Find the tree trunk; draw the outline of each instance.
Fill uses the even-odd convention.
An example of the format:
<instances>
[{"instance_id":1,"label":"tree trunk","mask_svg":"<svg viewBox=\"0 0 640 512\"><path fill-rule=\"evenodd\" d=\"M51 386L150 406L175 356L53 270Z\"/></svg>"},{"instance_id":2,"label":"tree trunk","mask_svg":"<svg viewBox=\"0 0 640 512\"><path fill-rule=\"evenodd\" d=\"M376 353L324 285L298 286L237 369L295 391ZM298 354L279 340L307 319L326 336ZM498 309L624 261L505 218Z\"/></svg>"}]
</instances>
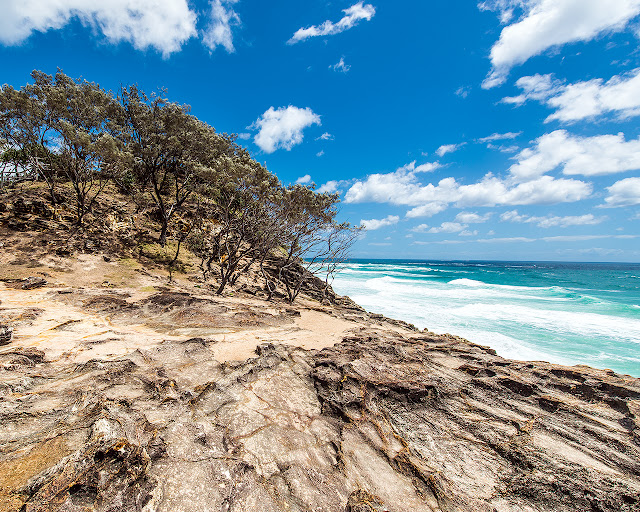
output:
<instances>
[{"instance_id":1,"label":"tree trunk","mask_svg":"<svg viewBox=\"0 0 640 512\"><path fill-rule=\"evenodd\" d=\"M219 286L217 290L216 289L216 294L218 295L222 294L223 291L227 283L227 281L228 279L226 274L222 274L221 281Z\"/></svg>"},{"instance_id":2,"label":"tree trunk","mask_svg":"<svg viewBox=\"0 0 640 512\"><path fill-rule=\"evenodd\" d=\"M168 223L167 221L163 219L162 222L162 226L158 242L163 248L166 244L167 240L168 227Z\"/></svg>"}]
</instances>

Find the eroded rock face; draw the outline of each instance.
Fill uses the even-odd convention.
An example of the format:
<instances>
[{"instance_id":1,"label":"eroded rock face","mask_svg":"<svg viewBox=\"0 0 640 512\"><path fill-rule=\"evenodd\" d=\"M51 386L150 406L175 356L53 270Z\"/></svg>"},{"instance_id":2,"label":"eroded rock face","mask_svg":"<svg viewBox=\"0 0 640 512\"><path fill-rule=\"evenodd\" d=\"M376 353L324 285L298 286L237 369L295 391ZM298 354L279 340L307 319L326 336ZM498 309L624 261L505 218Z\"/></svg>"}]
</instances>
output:
<instances>
[{"instance_id":1,"label":"eroded rock face","mask_svg":"<svg viewBox=\"0 0 640 512\"><path fill-rule=\"evenodd\" d=\"M317 353L279 345L261 345L256 358L236 363L218 364L208 340L170 341L115 361L94 360L78 365L51 363L37 353L14 354L18 361L0 371L0 510L103 511L376 511L640 511L640 385L637 379L585 368L508 361L494 355L492 351L451 336L383 334L370 330Z\"/></svg>"}]
</instances>

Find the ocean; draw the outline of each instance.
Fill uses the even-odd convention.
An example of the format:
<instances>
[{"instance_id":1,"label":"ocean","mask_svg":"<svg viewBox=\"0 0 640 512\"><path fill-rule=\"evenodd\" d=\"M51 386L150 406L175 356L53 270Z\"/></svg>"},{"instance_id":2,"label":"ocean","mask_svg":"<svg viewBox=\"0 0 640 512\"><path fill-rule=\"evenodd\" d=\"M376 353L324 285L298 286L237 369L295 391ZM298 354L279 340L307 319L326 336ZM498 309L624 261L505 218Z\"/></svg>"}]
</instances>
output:
<instances>
[{"instance_id":1,"label":"ocean","mask_svg":"<svg viewBox=\"0 0 640 512\"><path fill-rule=\"evenodd\" d=\"M640 377L640 264L604 263L404 261L388 260L349 260L336 277L332 287L337 293L349 296L368 311L403 320L438 333L451 333L494 349L503 357L521 360L539 360L568 365L583 364Z\"/></svg>"}]
</instances>

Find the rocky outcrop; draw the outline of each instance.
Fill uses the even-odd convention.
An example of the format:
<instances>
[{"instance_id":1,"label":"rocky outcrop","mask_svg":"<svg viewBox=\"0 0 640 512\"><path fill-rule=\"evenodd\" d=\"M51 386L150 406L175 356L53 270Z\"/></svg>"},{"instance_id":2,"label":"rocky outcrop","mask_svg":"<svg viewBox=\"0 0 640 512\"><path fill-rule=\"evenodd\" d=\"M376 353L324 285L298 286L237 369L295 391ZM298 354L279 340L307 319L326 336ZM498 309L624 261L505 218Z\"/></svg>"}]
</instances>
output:
<instances>
[{"instance_id":1,"label":"rocky outcrop","mask_svg":"<svg viewBox=\"0 0 640 512\"><path fill-rule=\"evenodd\" d=\"M397 334L367 329L335 346L316 352L278 345L261 345L254 360L221 364L214 358L214 345L203 339L167 342L117 360L94 360L74 366L46 361L40 353L14 353L0 372L0 510L103 511L404 511L640 511L640 384L637 379L582 367L568 367L504 360L488 349L452 336ZM155 296L151 301L161 308L166 296Z\"/></svg>"}]
</instances>

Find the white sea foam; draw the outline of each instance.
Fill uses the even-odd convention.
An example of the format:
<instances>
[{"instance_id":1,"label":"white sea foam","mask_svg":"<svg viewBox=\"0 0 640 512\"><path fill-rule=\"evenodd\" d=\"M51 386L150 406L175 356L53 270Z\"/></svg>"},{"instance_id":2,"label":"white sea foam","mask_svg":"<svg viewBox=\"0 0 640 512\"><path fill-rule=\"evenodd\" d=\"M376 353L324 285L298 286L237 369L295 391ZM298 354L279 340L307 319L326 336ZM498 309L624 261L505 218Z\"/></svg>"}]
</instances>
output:
<instances>
[{"instance_id":1,"label":"white sea foam","mask_svg":"<svg viewBox=\"0 0 640 512\"><path fill-rule=\"evenodd\" d=\"M640 319L623 318L615 316L582 312L579 313L561 310L537 309L520 305L502 304L498 307L486 304L474 303L456 309L453 313L461 317L480 319L494 323L499 322L503 324L516 324L533 327L540 330L561 334L606 337L640 343Z\"/></svg>"},{"instance_id":2,"label":"white sea foam","mask_svg":"<svg viewBox=\"0 0 640 512\"><path fill-rule=\"evenodd\" d=\"M581 363L615 368L640 375L640 367L637 346L640 342L640 319L635 312L640 308L638 304L613 302L602 298L617 290L610 286L598 296L599 291L589 288L567 288L554 283L555 275L543 269L529 271L525 276L519 268L510 269L478 268L472 266L431 263L427 265L349 264L350 271L339 275L334 284L335 291L349 296L368 310L410 322L438 333L450 332L496 349L500 355L514 359L541 360L567 364ZM492 281L499 279L505 284L481 281L483 275ZM541 286L522 286L528 280ZM508 279L513 279L517 282L510 285ZM584 283L592 283L588 276Z\"/></svg>"}]
</instances>

